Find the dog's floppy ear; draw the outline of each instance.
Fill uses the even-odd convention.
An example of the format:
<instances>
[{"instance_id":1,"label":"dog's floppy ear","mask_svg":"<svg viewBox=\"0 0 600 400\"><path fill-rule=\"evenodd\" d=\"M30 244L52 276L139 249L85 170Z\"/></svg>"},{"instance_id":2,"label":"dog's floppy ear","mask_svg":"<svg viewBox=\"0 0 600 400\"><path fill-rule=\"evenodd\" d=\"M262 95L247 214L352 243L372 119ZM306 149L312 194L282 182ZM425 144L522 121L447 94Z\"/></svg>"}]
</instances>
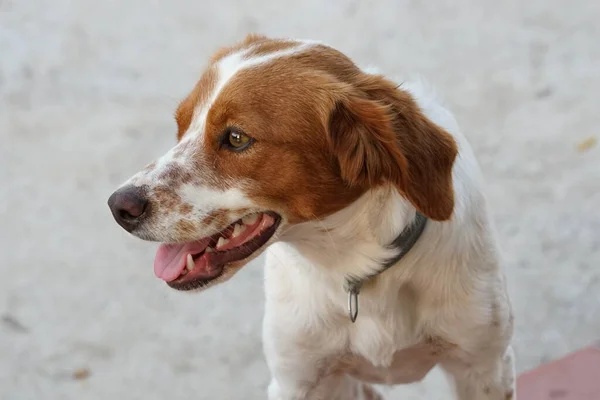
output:
<instances>
[{"instance_id":1,"label":"dog's floppy ear","mask_svg":"<svg viewBox=\"0 0 600 400\"><path fill-rule=\"evenodd\" d=\"M454 205L454 196L452 182L452 168L457 152L457 146L451 135L430 121L422 112L408 93L397 88L390 82L378 77L371 76L363 82L363 87L346 94L337 101L329 117L328 131L331 148L338 162L341 176L350 186L368 188L385 182L395 184L401 193L423 214L434 220L447 220L452 216Z\"/></svg>"}]
</instances>

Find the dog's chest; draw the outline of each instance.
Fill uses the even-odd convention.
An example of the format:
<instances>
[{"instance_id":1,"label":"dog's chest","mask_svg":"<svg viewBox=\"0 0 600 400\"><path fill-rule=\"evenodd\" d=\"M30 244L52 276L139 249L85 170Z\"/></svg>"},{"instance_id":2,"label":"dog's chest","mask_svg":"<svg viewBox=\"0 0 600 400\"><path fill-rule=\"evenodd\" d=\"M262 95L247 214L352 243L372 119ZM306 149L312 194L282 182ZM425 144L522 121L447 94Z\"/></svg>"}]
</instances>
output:
<instances>
[{"instance_id":1,"label":"dog's chest","mask_svg":"<svg viewBox=\"0 0 600 400\"><path fill-rule=\"evenodd\" d=\"M267 310L271 321L281 326L279 332L286 332L293 340L293 344L299 351L308 348L317 353L322 350L323 362L329 365L326 370L332 373L346 373L364 381L383 384L402 384L421 380L453 346L428 334L419 315L417 296L410 285L376 286L364 287L359 297L359 314L355 323L351 323L347 314L348 296L341 285L329 285L327 277L318 275L326 273L302 265L304 258L298 254L282 252L267 263ZM297 264L297 268L277 268L279 259L287 259L290 264ZM316 342L320 344L317 348L313 347ZM329 321L324 326L321 321Z\"/></svg>"},{"instance_id":2,"label":"dog's chest","mask_svg":"<svg viewBox=\"0 0 600 400\"><path fill-rule=\"evenodd\" d=\"M350 327L349 344L349 352L341 359L340 366L347 373L361 380L383 384L404 384L421 380L454 346L446 341L425 333L417 334L422 329L410 315L414 315L409 309L401 307L392 313L378 312L373 307L374 301L370 304L366 304L367 311ZM410 305L410 295L401 295L401 304Z\"/></svg>"},{"instance_id":3,"label":"dog's chest","mask_svg":"<svg viewBox=\"0 0 600 400\"><path fill-rule=\"evenodd\" d=\"M406 384L422 380L427 374L440 360L447 349L441 348L437 345L429 342L424 342L397 351L391 355L391 363L386 366L376 366L369 360L364 357L357 355L348 355L342 358L339 363L335 368L336 372L341 372L346 373L362 381L379 384Z\"/></svg>"}]
</instances>

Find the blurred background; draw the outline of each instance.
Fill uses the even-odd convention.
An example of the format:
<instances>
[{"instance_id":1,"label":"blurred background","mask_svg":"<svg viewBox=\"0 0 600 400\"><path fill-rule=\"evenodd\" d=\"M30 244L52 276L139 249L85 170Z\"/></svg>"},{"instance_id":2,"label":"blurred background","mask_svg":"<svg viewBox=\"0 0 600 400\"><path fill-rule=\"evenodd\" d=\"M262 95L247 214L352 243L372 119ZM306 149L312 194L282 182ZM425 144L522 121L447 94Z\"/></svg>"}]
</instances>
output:
<instances>
[{"instance_id":1,"label":"blurred background","mask_svg":"<svg viewBox=\"0 0 600 400\"><path fill-rule=\"evenodd\" d=\"M194 85L209 55L218 47L239 40L249 32L321 40L345 52L361 65L376 64L387 74L401 79L417 72L427 79L451 108L475 150L488 181L488 191L503 248L516 317L515 346L519 373L600 339L600 143L600 23L600 3L596 0L560 0L330 1L306 0L302 3L277 0L244 1L128 0L0 0L0 351L0 398L9 400L34 399L263 399L269 378L261 348L260 332L263 304L261 259L247 267L228 283L197 296L173 291L152 275L154 246L128 236L112 219L105 201L122 181L175 144L175 126L172 115L177 104ZM421 383L389 391L391 399L448 399L448 386L437 369Z\"/></svg>"}]
</instances>

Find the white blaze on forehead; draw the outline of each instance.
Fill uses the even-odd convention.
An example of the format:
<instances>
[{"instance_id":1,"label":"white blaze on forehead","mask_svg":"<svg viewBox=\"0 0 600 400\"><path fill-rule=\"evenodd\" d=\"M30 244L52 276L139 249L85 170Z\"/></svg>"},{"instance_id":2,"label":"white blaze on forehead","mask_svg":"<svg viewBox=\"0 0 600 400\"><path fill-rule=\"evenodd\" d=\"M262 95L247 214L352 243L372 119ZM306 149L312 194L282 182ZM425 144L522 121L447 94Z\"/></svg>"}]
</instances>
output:
<instances>
[{"instance_id":1,"label":"white blaze on forehead","mask_svg":"<svg viewBox=\"0 0 600 400\"><path fill-rule=\"evenodd\" d=\"M296 46L253 57L247 57L248 54L254 47L247 48L228 55L218 62L216 66L218 73L218 80L208 102L207 102L196 109L189 128L184 136L198 136L204 133L205 124L208 113L222 91L235 75L239 72L259 65L263 65L278 59L294 55L305 51L319 44L318 42L310 41L301 41Z\"/></svg>"}]
</instances>

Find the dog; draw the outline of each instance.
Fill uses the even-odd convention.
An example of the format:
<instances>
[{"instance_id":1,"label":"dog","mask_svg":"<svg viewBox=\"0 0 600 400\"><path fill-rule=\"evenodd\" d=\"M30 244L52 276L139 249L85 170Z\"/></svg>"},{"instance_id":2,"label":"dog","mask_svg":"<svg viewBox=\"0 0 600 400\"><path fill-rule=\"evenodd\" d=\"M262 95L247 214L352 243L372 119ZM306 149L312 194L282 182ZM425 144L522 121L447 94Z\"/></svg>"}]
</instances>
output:
<instances>
[{"instance_id":1,"label":"dog","mask_svg":"<svg viewBox=\"0 0 600 400\"><path fill-rule=\"evenodd\" d=\"M163 156L133 176L111 195L108 202L115 220L127 231L143 240L160 242L154 265L155 275L176 290L204 290L227 280L251 260L266 251L265 282L266 303L263 327L264 352L271 375L268 396L269 400L340 399L382 399L377 387L419 381L437 364L449 375L459 400L508 400L516 398L513 349L513 313L502 268L501 254L484 192L484 181L472 150L451 114L421 81L397 83L371 69L362 69L340 51L318 42L250 35L240 42L216 52L194 88L176 109L177 144Z\"/></svg>"}]
</instances>

